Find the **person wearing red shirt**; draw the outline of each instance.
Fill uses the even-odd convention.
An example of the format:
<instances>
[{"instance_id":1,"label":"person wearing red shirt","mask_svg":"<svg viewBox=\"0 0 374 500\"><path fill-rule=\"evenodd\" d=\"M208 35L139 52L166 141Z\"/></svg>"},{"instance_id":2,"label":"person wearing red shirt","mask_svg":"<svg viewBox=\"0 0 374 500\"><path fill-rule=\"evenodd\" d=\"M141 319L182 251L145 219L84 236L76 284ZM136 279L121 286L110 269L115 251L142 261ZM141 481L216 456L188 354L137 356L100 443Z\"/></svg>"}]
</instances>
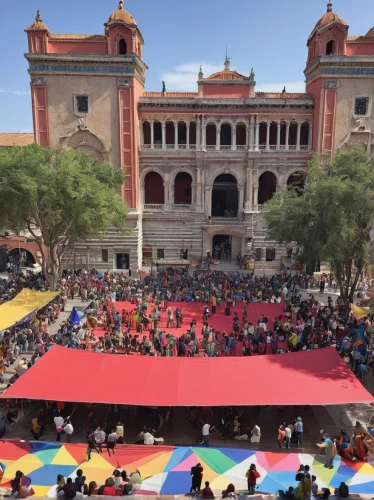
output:
<instances>
[{"instance_id":1,"label":"person wearing red shirt","mask_svg":"<svg viewBox=\"0 0 374 500\"><path fill-rule=\"evenodd\" d=\"M105 485L100 487L99 490L99 495L112 496L119 496L121 495L121 491L115 487L114 479L111 477L105 481Z\"/></svg>"},{"instance_id":2,"label":"person wearing red shirt","mask_svg":"<svg viewBox=\"0 0 374 500\"><path fill-rule=\"evenodd\" d=\"M256 484L257 479L261 477L259 473L256 469L256 465L255 464L251 464L246 474L248 486L248 489L249 495L254 495Z\"/></svg>"}]
</instances>

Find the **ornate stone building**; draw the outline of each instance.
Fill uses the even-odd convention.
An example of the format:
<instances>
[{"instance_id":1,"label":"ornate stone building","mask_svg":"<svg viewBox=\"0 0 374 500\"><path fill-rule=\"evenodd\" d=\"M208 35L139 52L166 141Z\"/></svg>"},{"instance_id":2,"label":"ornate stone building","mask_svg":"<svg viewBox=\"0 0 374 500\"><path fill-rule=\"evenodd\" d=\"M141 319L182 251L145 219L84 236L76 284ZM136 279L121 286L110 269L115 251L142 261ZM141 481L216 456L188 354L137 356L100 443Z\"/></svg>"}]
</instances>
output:
<instances>
[{"instance_id":1,"label":"ornate stone building","mask_svg":"<svg viewBox=\"0 0 374 500\"><path fill-rule=\"evenodd\" d=\"M145 92L145 75L147 67L142 57L143 37L133 17L125 10L122 0L109 18L103 35L51 34L38 13L34 23L26 29L29 44L28 59L31 82L35 141L44 146L85 149L99 160L107 160L127 173L122 193L130 209L129 222L130 234L113 231L98 240L76 244L69 257L71 266L74 252L77 264L106 268L127 268L136 271L146 258L179 259L181 249L188 250L188 257L194 261L224 242L230 243L232 261L238 255L254 254L257 272L272 273L279 270L281 260L286 257L286 249L267 239L261 208L280 186L302 181L311 152L332 152L350 142L364 142L370 150L374 63L374 28L364 36L348 37L348 26L332 9L331 2L309 37L305 93L269 93L257 91L253 69L247 77L231 69L228 57L221 72L204 76L202 67L197 77L197 92Z\"/></svg>"}]
</instances>

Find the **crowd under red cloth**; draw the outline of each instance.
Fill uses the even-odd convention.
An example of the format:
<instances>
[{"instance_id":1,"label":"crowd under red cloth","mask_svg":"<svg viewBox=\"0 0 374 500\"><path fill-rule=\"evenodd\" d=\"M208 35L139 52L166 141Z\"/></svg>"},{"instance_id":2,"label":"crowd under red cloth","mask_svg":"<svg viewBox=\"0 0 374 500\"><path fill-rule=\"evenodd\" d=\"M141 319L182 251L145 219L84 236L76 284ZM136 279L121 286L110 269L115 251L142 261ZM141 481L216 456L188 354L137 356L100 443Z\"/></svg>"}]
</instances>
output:
<instances>
[{"instance_id":1,"label":"crowd under red cloth","mask_svg":"<svg viewBox=\"0 0 374 500\"><path fill-rule=\"evenodd\" d=\"M268 355L252 357L192 358L181 357L169 358L141 356L130 356L96 353L61 347L55 345L19 379L0 396L4 399L21 398L111 404L124 404L150 406L187 406L326 405L356 403L373 403L374 399L358 380L333 347L323 349L278 355ZM125 390L118 389L124 385Z\"/></svg>"},{"instance_id":2,"label":"crowd under red cloth","mask_svg":"<svg viewBox=\"0 0 374 500\"><path fill-rule=\"evenodd\" d=\"M189 328L191 321L196 320L197 325L196 332L198 338L202 338L201 334L202 324L202 317L205 305L212 311L210 303L194 302L171 302L167 305L174 310L178 307L182 311L183 317L183 323L179 329L173 328L166 328L167 315L166 311L161 313L160 330L179 336ZM268 329L272 330L275 318L281 316L285 320L285 314L283 310L283 304L273 304L258 302L256 303L247 303L247 320L255 326L263 313L268 319ZM231 307L231 316L225 316L225 302L217 307L216 314L212 314L208 321L209 325L213 327L215 331L233 333L233 318L235 311L238 315L241 326L244 302L239 302L233 307ZM133 311L136 305L129 302L114 302L113 305L118 312L122 312L122 310L129 312ZM106 331L104 327L95 327L94 335L98 337L103 336L104 332ZM242 343L237 341L235 356L243 356ZM286 342L278 342L279 349L287 349ZM148 315L152 312L154 305L149 303L148 310ZM147 335L148 331L144 331L140 336ZM135 330L131 330L132 335L136 334Z\"/></svg>"}]
</instances>

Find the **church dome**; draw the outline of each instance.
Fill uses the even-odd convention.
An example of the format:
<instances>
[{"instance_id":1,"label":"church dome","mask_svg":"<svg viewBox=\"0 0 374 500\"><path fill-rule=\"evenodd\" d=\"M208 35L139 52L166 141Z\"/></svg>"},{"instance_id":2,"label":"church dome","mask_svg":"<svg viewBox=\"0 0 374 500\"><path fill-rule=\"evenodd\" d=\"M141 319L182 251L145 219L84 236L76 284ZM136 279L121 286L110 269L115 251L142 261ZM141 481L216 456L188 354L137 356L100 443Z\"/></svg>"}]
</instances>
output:
<instances>
[{"instance_id":1,"label":"church dome","mask_svg":"<svg viewBox=\"0 0 374 500\"><path fill-rule=\"evenodd\" d=\"M340 18L338 14L332 11L332 4L330 1L327 6L327 12L320 18L316 24L314 29L316 29L327 25L334 22L338 22L342 24L347 26L347 23L341 18Z\"/></svg>"},{"instance_id":2,"label":"church dome","mask_svg":"<svg viewBox=\"0 0 374 500\"><path fill-rule=\"evenodd\" d=\"M113 11L108 20L107 23L108 24L115 21L121 21L127 24L133 25L137 24L135 20L131 15L130 13L125 10L124 9L124 4L123 0L120 0L117 10Z\"/></svg>"}]
</instances>

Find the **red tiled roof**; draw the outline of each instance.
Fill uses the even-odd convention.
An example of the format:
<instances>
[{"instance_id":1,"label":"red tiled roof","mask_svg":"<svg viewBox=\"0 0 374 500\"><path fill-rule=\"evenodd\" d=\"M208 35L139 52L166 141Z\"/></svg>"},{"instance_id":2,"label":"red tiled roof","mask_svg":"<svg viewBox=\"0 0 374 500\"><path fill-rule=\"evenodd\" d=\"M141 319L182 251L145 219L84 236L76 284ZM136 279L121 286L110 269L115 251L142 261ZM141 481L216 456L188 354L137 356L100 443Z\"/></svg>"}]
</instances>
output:
<instances>
[{"instance_id":1,"label":"red tiled roof","mask_svg":"<svg viewBox=\"0 0 374 500\"><path fill-rule=\"evenodd\" d=\"M34 143L34 133L0 133L0 147L22 146L26 146Z\"/></svg>"}]
</instances>

